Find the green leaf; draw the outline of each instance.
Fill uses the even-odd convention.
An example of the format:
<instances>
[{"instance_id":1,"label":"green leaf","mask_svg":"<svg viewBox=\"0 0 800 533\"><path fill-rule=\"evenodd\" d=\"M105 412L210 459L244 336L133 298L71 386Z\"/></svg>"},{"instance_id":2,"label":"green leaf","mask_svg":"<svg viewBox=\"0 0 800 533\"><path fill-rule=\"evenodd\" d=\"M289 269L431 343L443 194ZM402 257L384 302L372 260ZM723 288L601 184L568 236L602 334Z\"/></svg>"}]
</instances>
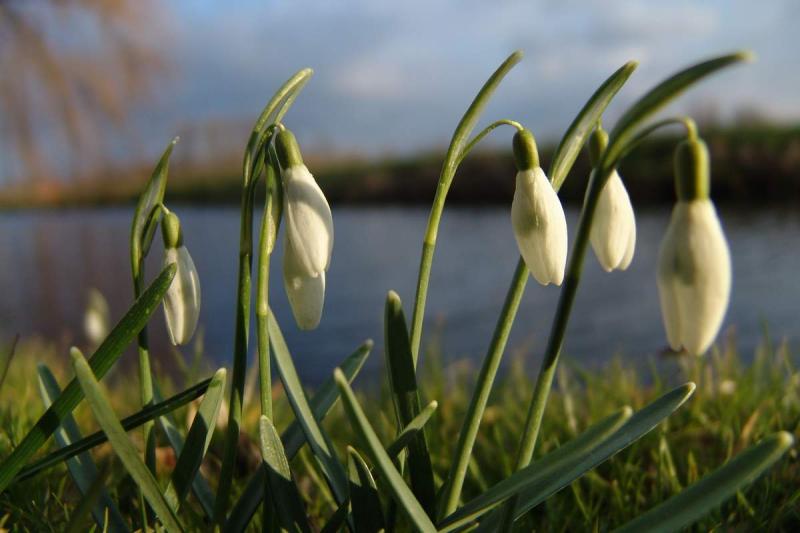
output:
<instances>
[{"instance_id":1,"label":"green leaf","mask_svg":"<svg viewBox=\"0 0 800 533\"><path fill-rule=\"evenodd\" d=\"M387 296L385 308L385 346L386 362L398 426L399 433L420 414L421 409L414 362L409 341L408 332L400 298L394 291L390 291ZM412 491L430 517L435 516L435 491L432 467L424 428L420 428L408 442L408 464Z\"/></svg>"},{"instance_id":2,"label":"green leaf","mask_svg":"<svg viewBox=\"0 0 800 533\"><path fill-rule=\"evenodd\" d=\"M171 264L165 268L144 293L140 296L122 319L98 348L88 362L98 379L103 377L119 358L125 348L144 326L152 313L161 301L175 274L175 265ZM39 419L17 447L0 467L0 492L4 491L24 465L38 450L59 426L64 417L76 407L84 395L77 381L73 379L60 395Z\"/></svg>"},{"instance_id":3,"label":"green leaf","mask_svg":"<svg viewBox=\"0 0 800 533\"><path fill-rule=\"evenodd\" d=\"M576 437L541 458L532 464L530 468L542 471L552 468L556 465L583 456L600 444L620 428L633 415L630 407L623 408L593 425ZM501 509L496 509L491 515L482 520L475 533L488 533L496 530L501 518ZM531 500L537 495L525 490L520 496L520 500Z\"/></svg>"},{"instance_id":4,"label":"green leaf","mask_svg":"<svg viewBox=\"0 0 800 533\"><path fill-rule=\"evenodd\" d=\"M350 485L351 503L355 530L361 533L378 532L384 530L384 521L381 509L381 504L376 485L369 468L363 459L354 448L348 446L348 470Z\"/></svg>"},{"instance_id":5,"label":"green leaf","mask_svg":"<svg viewBox=\"0 0 800 533\"><path fill-rule=\"evenodd\" d=\"M104 469L95 477L85 491L81 491L83 495L81 499L71 512L70 520L64 529L65 533L82 533L87 528L83 518L91 511L94 515L94 511L97 507L98 501L106 491L105 489L108 476L110 470L107 463ZM115 527L111 522L110 512L108 517L104 516L106 512L111 510L109 507L100 508L101 514L98 518L95 514L95 520L103 532L112 530L129 531L126 524L122 523L122 529L111 529Z\"/></svg>"},{"instance_id":6,"label":"green leaf","mask_svg":"<svg viewBox=\"0 0 800 533\"><path fill-rule=\"evenodd\" d=\"M576 159L584 145L589 134L598 122L609 103L626 82L638 65L636 61L630 61L613 73L595 92L583 107L570 125L559 144L553 156L549 175L555 189L558 190L566 178Z\"/></svg>"},{"instance_id":7,"label":"green leaf","mask_svg":"<svg viewBox=\"0 0 800 533\"><path fill-rule=\"evenodd\" d=\"M623 152L628 140L634 135L636 128L688 88L703 78L723 68L739 62L750 60L752 55L747 52L740 52L718 57L694 65L675 74L652 89L630 107L619 120L609 136L609 144L602 157L601 165L604 170L611 170L617 166L619 157Z\"/></svg>"},{"instance_id":8,"label":"green leaf","mask_svg":"<svg viewBox=\"0 0 800 533\"><path fill-rule=\"evenodd\" d=\"M226 376L226 370L222 367L214 374L203 399L199 406L172 474L170 483L165 492L166 497L173 509L177 512L184 500L197 475L211 441L225 390Z\"/></svg>"},{"instance_id":9,"label":"green leaf","mask_svg":"<svg viewBox=\"0 0 800 533\"><path fill-rule=\"evenodd\" d=\"M108 401L87 361L76 348L71 350L76 377L96 418L97 422L106 434L117 456L133 479L168 532L178 532L183 530L178 520L161 491L154 477L141 458L139 452L130 440Z\"/></svg>"},{"instance_id":10,"label":"green leaf","mask_svg":"<svg viewBox=\"0 0 800 533\"><path fill-rule=\"evenodd\" d=\"M104 528L106 508L108 512L108 531L129 531L126 523L105 489L101 483L100 487L95 488L96 494L93 495L93 504L90 508L96 522L100 528ZM67 460L67 465L71 476L82 495L89 501L88 496L99 475L96 465L87 450ZM37 365L39 381L39 389L45 408L49 408L54 399L61 395L61 390L54 376L45 364L41 363ZM61 425L55 433L55 438L59 447L63 448L81 440L81 433L73 417L68 414L62 421Z\"/></svg>"},{"instance_id":11,"label":"green leaf","mask_svg":"<svg viewBox=\"0 0 800 533\"><path fill-rule=\"evenodd\" d=\"M259 148L263 148L265 131L271 123L280 121L292 104L294 100L313 74L313 69L305 68L298 71L281 86L266 105L257 119L252 129L245 152L243 168L244 187L250 186L253 173L257 176L257 166L263 163L263 159L258 156ZM277 114L273 117L277 109Z\"/></svg>"},{"instance_id":12,"label":"green leaf","mask_svg":"<svg viewBox=\"0 0 800 533\"><path fill-rule=\"evenodd\" d=\"M159 216L157 208L163 201L167 180L169 161L173 149L179 138L175 137L167 146L138 200L132 223L130 242L131 260L134 276L138 274L140 263L146 255L152 242Z\"/></svg>"},{"instance_id":13,"label":"green leaf","mask_svg":"<svg viewBox=\"0 0 800 533\"><path fill-rule=\"evenodd\" d=\"M269 312L269 323L270 343L278 372L283 383L288 400L308 442L315 458L332 490L338 504L340 505L348 500L348 488L347 477L343 467L335 455L330 440L319 424L309 404L293 363L292 358L280 329L274 317L274 313Z\"/></svg>"},{"instance_id":14,"label":"green leaf","mask_svg":"<svg viewBox=\"0 0 800 533\"><path fill-rule=\"evenodd\" d=\"M793 446L794 438L787 432L780 432L766 438L739 455L722 467L693 484L683 491L616 530L620 533L643 531L654 533L664 533L681 530L704 516L745 486L752 482L772 466Z\"/></svg>"},{"instance_id":15,"label":"green leaf","mask_svg":"<svg viewBox=\"0 0 800 533\"><path fill-rule=\"evenodd\" d=\"M266 466L269 495L272 500L272 507L276 513L281 531L298 532L310 532L302 499L298 490L292 478L287 458L278 433L272 423L266 416L262 415L260 419L259 430L259 440L262 457Z\"/></svg>"},{"instance_id":16,"label":"green leaf","mask_svg":"<svg viewBox=\"0 0 800 533\"><path fill-rule=\"evenodd\" d=\"M339 506L325 525L320 531L320 533L337 533L344 531L345 523L349 515L349 503Z\"/></svg>"},{"instance_id":17,"label":"green leaf","mask_svg":"<svg viewBox=\"0 0 800 533\"><path fill-rule=\"evenodd\" d=\"M19 338L18 333L14 338L10 347L8 350L8 353L3 362L2 372L0 372L0 389L1 389L7 377L10 366L16 352L16 348Z\"/></svg>"},{"instance_id":18,"label":"green leaf","mask_svg":"<svg viewBox=\"0 0 800 533\"><path fill-rule=\"evenodd\" d=\"M262 465L251 478L241 496L235 505L225 526L225 532L243 532L262 502L264 497L264 488L266 481L266 470ZM323 384L309 402L314 416L321 422L339 399L339 391L333 379L329 378ZM340 368L350 382L358 375L372 348L372 341L368 340L342 362ZM281 438L288 458L290 462L305 443L305 438L299 422L295 419L283 434ZM343 505L346 510L348 505Z\"/></svg>"},{"instance_id":19,"label":"green leaf","mask_svg":"<svg viewBox=\"0 0 800 533\"><path fill-rule=\"evenodd\" d=\"M363 442L374 466L381 475L395 500L404 511L415 528L424 533L435 532L436 528L419 502L406 484L401 475L384 449L357 400L344 375L339 368L334 373L334 378L342 396L343 405L355 432Z\"/></svg>"},{"instance_id":20,"label":"green leaf","mask_svg":"<svg viewBox=\"0 0 800 533\"><path fill-rule=\"evenodd\" d=\"M412 421L407 424L390 445L386 447L387 454L391 457L396 457L413 441L423 428L438 407L438 402L434 400L429 403Z\"/></svg>"},{"instance_id":21,"label":"green leaf","mask_svg":"<svg viewBox=\"0 0 800 533\"><path fill-rule=\"evenodd\" d=\"M120 421L127 432L168 412L172 411L186 404L205 393L211 379L207 379L165 401L150 406ZM51 467L107 441L104 431L98 431L51 453L21 470L15 480L20 481L28 478L47 468Z\"/></svg>"},{"instance_id":22,"label":"green leaf","mask_svg":"<svg viewBox=\"0 0 800 533\"><path fill-rule=\"evenodd\" d=\"M481 495L475 498L444 519L440 525L440 531L452 531L471 522L512 496L524 494L519 500L513 514L515 519L542 502L547 498L647 433L684 403L692 394L695 388L694 383L688 383L662 396L644 408L632 415L630 419L610 436L588 450L575 451L554 462L546 469L534 464L519 470Z\"/></svg>"},{"instance_id":23,"label":"green leaf","mask_svg":"<svg viewBox=\"0 0 800 533\"><path fill-rule=\"evenodd\" d=\"M184 448L184 438L179 429L176 421L171 410L163 413L156 420L158 425L166 437L169 444L176 456L182 455ZM200 472L194 478L191 485L192 491L200 504L207 517L213 517L214 494L207 482ZM154 401L159 402L162 398L160 390L155 380L153 386L153 395ZM210 380L206 381L210 384Z\"/></svg>"}]
</instances>

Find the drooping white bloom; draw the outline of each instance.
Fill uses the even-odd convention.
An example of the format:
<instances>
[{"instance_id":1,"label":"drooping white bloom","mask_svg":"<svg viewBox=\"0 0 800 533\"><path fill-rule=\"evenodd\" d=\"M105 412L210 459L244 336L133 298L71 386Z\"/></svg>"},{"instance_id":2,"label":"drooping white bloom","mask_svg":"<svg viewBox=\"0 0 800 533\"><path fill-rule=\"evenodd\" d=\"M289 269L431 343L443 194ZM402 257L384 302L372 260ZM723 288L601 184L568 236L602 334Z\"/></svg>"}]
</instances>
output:
<instances>
[{"instance_id":1,"label":"drooping white bloom","mask_svg":"<svg viewBox=\"0 0 800 533\"><path fill-rule=\"evenodd\" d=\"M551 283L560 285L563 280L567 255L567 227L564 212L557 195L543 170L537 166L531 169L519 171L516 176L516 187L512 203L511 219L516 241L521 254L528 268L536 280L543 285Z\"/></svg>"},{"instance_id":2,"label":"drooping white bloom","mask_svg":"<svg viewBox=\"0 0 800 533\"><path fill-rule=\"evenodd\" d=\"M324 194L305 165L299 164L283 170L282 174L284 189L284 212L287 242L291 242L293 248L297 268L307 276L314 277L328 270L333 244L333 227L331 211Z\"/></svg>"},{"instance_id":3,"label":"drooping white bloom","mask_svg":"<svg viewBox=\"0 0 800 533\"><path fill-rule=\"evenodd\" d=\"M294 317L300 329L307 330L315 329L320 321L324 304L325 290L325 278L326 274L324 270L320 272L315 276L310 276L305 273L295 249L293 242L287 239L283 257L283 267L284 285Z\"/></svg>"},{"instance_id":4,"label":"drooping white bloom","mask_svg":"<svg viewBox=\"0 0 800 533\"><path fill-rule=\"evenodd\" d=\"M90 343L96 346L100 344L108 334L109 330L110 316L109 308L106 300L102 293L97 289L91 288L88 295L88 303L84 318L84 331L86 336Z\"/></svg>"},{"instance_id":5,"label":"drooping white bloom","mask_svg":"<svg viewBox=\"0 0 800 533\"><path fill-rule=\"evenodd\" d=\"M634 254L636 239L636 225L632 205L626 189L616 169L611 175L600 193L590 234L590 242L597 258L603 269L609 272L615 269L624 270L629 266Z\"/></svg>"},{"instance_id":6,"label":"drooping white bloom","mask_svg":"<svg viewBox=\"0 0 800 533\"><path fill-rule=\"evenodd\" d=\"M187 343L191 338L196 328L199 317L201 301L200 285L196 267L186 247L182 245L175 248L166 248L164 266L176 263L177 269L172 282L164 297L164 307L167 329L171 342L175 345L181 345Z\"/></svg>"},{"instance_id":7,"label":"drooping white bloom","mask_svg":"<svg viewBox=\"0 0 800 533\"><path fill-rule=\"evenodd\" d=\"M663 318L668 340L673 349L678 350L682 347L692 354L702 354L707 350L718 333L728 305L731 283L731 265L728 245L715 209L708 197L681 201L675 205L667 232L662 242L659 258L657 279Z\"/></svg>"}]
</instances>

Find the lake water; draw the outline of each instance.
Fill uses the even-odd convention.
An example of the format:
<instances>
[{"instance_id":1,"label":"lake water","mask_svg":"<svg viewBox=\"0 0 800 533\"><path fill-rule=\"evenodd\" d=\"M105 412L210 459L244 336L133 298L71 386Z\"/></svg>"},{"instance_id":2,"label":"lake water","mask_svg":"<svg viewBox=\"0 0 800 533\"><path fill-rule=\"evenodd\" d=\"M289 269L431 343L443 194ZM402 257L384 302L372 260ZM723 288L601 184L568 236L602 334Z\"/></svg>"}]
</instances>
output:
<instances>
[{"instance_id":1,"label":"lake water","mask_svg":"<svg viewBox=\"0 0 800 533\"><path fill-rule=\"evenodd\" d=\"M0 333L7 337L17 332L24 336L40 334L67 343L84 344L81 326L87 288L96 287L107 296L115 320L125 311L132 298L127 246L132 208L82 210L22 211L0 213ZM393 288L402 296L409 319L427 209L379 207L334 209L335 242L324 315L318 330L300 333L291 318L278 267L273 269L271 300L303 379L312 384L326 378L340 360L366 338L374 338L377 348L367 367L378 368L382 354L382 315L386 291ZM423 343L435 339L447 359L466 357L478 359L485 353L517 259L507 208L448 209L442 222L433 268ZM635 259L627 272L604 273L590 251L568 331L565 350L570 358L596 365L617 353L638 360L659 353L666 345L660 316L655 277L657 250L669 218L669 209L637 212L638 238ZM741 351L750 354L759 341L764 320L775 338L798 339L800 240L800 214L788 211L757 211L751 214L722 210L722 218L730 243L733 261L733 293L724 328L734 327ZM181 216L187 243L201 278L206 352L220 364L229 364L232 348L239 219L236 208L176 206L174 210ZM509 343L509 350L538 361L542 353L560 289L542 286L530 280ZM161 311L156 312L151 335L157 350L167 348ZM148 272L155 273L163 253L157 236ZM571 238L576 227L577 211L569 210L568 217Z\"/></svg>"}]
</instances>

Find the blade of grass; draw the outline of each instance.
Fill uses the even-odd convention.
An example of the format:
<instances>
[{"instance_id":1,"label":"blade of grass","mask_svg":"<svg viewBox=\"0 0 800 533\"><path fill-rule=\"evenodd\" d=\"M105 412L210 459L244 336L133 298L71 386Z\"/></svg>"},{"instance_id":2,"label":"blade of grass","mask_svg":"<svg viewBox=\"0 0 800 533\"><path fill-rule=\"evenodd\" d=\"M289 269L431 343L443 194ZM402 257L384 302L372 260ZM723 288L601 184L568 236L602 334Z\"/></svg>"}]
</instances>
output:
<instances>
[{"instance_id":1,"label":"blade of grass","mask_svg":"<svg viewBox=\"0 0 800 533\"><path fill-rule=\"evenodd\" d=\"M354 448L348 446L348 472L350 485L351 503L355 530L361 533L376 533L384 529L384 520L381 508L381 504L376 485L369 468L363 459Z\"/></svg>"},{"instance_id":2,"label":"blade of grass","mask_svg":"<svg viewBox=\"0 0 800 533\"><path fill-rule=\"evenodd\" d=\"M273 508L277 514L278 522L281 531L296 532L310 532L304 505L297 487L292 479L288 461L280 438L273 424L266 416L261 415L259 426L259 440L261 453L267 470L267 481Z\"/></svg>"},{"instance_id":3,"label":"blade of grass","mask_svg":"<svg viewBox=\"0 0 800 533\"><path fill-rule=\"evenodd\" d=\"M210 383L210 379L206 379L200 383L174 396L163 402L158 403L140 411L126 418L121 421L124 429L129 431L168 412L172 411L188 403L203 394ZM20 481L31 477L41 471L57 464L107 441L104 432L98 431L50 454L21 470L15 481Z\"/></svg>"},{"instance_id":4,"label":"blade of grass","mask_svg":"<svg viewBox=\"0 0 800 533\"><path fill-rule=\"evenodd\" d=\"M283 383L288 400L315 457L339 505L347 501L349 497L347 478L344 468L336 456L329 438L319 424L309 404L293 363L292 358L273 313L269 312L269 323L270 341L277 370Z\"/></svg>"},{"instance_id":5,"label":"blade of grass","mask_svg":"<svg viewBox=\"0 0 800 533\"><path fill-rule=\"evenodd\" d=\"M264 488L266 481L266 470L262 465L251 478L242 494L233 509L224 529L227 532L239 532L244 531L264 498ZM337 402L339 398L339 391L332 377L326 380L309 402L315 417L322 422L330 410ZM359 373L374 344L369 339L342 362L340 368L350 383ZM295 420L284 432L281 437L286 452L287 458L291 461L305 443L305 438L299 422Z\"/></svg>"},{"instance_id":6,"label":"blade of grass","mask_svg":"<svg viewBox=\"0 0 800 533\"><path fill-rule=\"evenodd\" d=\"M575 450L553 463L547 468L541 468L534 464L521 469L472 500L444 519L440 524L440 532L453 531L469 523L513 496L519 496L513 515L514 520L550 496L647 433L684 403L692 394L695 388L694 383L688 383L667 393L631 416L629 420L610 436L595 446L587 450Z\"/></svg>"},{"instance_id":7,"label":"blade of grass","mask_svg":"<svg viewBox=\"0 0 800 533\"><path fill-rule=\"evenodd\" d=\"M70 475L84 498L82 502L93 500L93 505L89 508L96 522L100 528L104 528L106 509L108 509L108 531L129 531L128 527L119 511L102 484L94 489L95 493L92 498L88 497L99 477L99 473L93 460L87 450L67 460L67 464ZM40 395L46 408L50 407L54 399L61 395L61 390L56 379L45 364L41 363L37 367ZM55 438L58 445L61 449L83 439L73 416L69 414L62 421L60 427L55 433Z\"/></svg>"},{"instance_id":8,"label":"blade of grass","mask_svg":"<svg viewBox=\"0 0 800 533\"><path fill-rule=\"evenodd\" d=\"M408 332L400 298L393 290L388 292L385 307L385 344L386 364L399 433L420 414L421 409L414 362L409 341ZM435 517L435 491L432 466L423 426L409 438L407 459L412 491L430 517Z\"/></svg>"},{"instance_id":9,"label":"blade of grass","mask_svg":"<svg viewBox=\"0 0 800 533\"><path fill-rule=\"evenodd\" d=\"M222 367L214 375L202 401L199 406L172 474L170 483L165 491L165 495L172 508L177 512L185 499L193 483L207 451L211 441L225 390L226 370Z\"/></svg>"},{"instance_id":10,"label":"blade of grass","mask_svg":"<svg viewBox=\"0 0 800 533\"><path fill-rule=\"evenodd\" d=\"M89 364L78 349L72 348L71 353L76 377L95 416L96 420L107 436L117 456L144 495L148 503L168 532L179 532L183 530L178 520L161 491L153 475L142 460L139 453L126 433L101 388Z\"/></svg>"},{"instance_id":11,"label":"blade of grass","mask_svg":"<svg viewBox=\"0 0 800 533\"><path fill-rule=\"evenodd\" d=\"M619 533L646 531L653 533L664 533L682 530L718 506L761 475L770 468L793 446L794 438L787 432L779 432L768 437L739 455L722 467L701 479L678 494L634 519L615 531Z\"/></svg>"},{"instance_id":12,"label":"blade of grass","mask_svg":"<svg viewBox=\"0 0 800 533\"><path fill-rule=\"evenodd\" d=\"M84 522L84 518L90 510L101 531L130 531L123 522L124 529L118 529L109 522L110 518L106 519L106 512L112 508L99 506L100 515L95 514L98 509L99 501L105 492L105 485L109 472L108 465L107 465L92 481L85 491L81 491L83 496L72 512L70 517L70 521L64 529L65 533L79 533L85 531L86 525Z\"/></svg>"},{"instance_id":13,"label":"blade of grass","mask_svg":"<svg viewBox=\"0 0 800 533\"><path fill-rule=\"evenodd\" d=\"M419 531L426 533L436 532L436 528L419 502L406 484L401 475L386 452L363 411L347 381L340 369L335 369L334 377L341 394L344 408L355 432L363 442L370 457L375 467L381 475L389 490L394 498L407 515L412 525Z\"/></svg>"},{"instance_id":14,"label":"blade of grass","mask_svg":"<svg viewBox=\"0 0 800 533\"><path fill-rule=\"evenodd\" d=\"M96 376L101 379L115 363L124 349L144 326L152 313L161 301L175 274L175 263L167 266L129 310L91 357L89 364ZM59 426L62 419L76 407L84 395L77 381L73 379L59 396L40 418L9 457L5 459L0 467L0 492L4 491L24 465L38 450Z\"/></svg>"},{"instance_id":15,"label":"blade of grass","mask_svg":"<svg viewBox=\"0 0 800 533\"><path fill-rule=\"evenodd\" d=\"M16 352L16 347L19 340L19 333L14 338L10 347L8 353L3 362L2 374L0 372L0 389L1 389L6 380L11 363Z\"/></svg>"}]
</instances>

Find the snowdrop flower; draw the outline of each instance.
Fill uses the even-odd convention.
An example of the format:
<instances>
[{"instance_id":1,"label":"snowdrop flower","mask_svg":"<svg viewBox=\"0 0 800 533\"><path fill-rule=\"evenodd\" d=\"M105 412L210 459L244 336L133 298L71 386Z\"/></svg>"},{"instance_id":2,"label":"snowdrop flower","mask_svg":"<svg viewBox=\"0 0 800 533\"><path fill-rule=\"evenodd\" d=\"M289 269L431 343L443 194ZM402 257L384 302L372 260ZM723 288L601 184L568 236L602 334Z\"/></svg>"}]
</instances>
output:
<instances>
[{"instance_id":1,"label":"snowdrop flower","mask_svg":"<svg viewBox=\"0 0 800 533\"><path fill-rule=\"evenodd\" d=\"M92 345L97 346L103 341L108 334L110 321L110 311L106 300L102 293L97 289L91 288L88 294L88 303L84 318L84 331L87 338Z\"/></svg>"},{"instance_id":2,"label":"snowdrop flower","mask_svg":"<svg viewBox=\"0 0 800 533\"><path fill-rule=\"evenodd\" d=\"M600 193L590 233L590 241L595 254L603 269L609 272L615 269L624 270L629 266L634 254L636 239L636 226L633 209L626 189L618 173L615 169L611 174ZM590 140L590 154L593 166L597 162L607 143L608 136L604 130L599 128L594 131Z\"/></svg>"},{"instance_id":3,"label":"snowdrop flower","mask_svg":"<svg viewBox=\"0 0 800 533\"><path fill-rule=\"evenodd\" d=\"M683 347L691 354L702 354L707 350L718 333L728 305L731 283L731 265L728 245L715 209L709 198L709 172L708 153L704 143L695 137L679 144L675 157L676 187L678 197L667 232L662 242L659 258L657 279L663 318L668 340L674 351Z\"/></svg>"},{"instance_id":4,"label":"snowdrop flower","mask_svg":"<svg viewBox=\"0 0 800 533\"><path fill-rule=\"evenodd\" d=\"M552 283L560 285L563 280L567 255L567 227L564 212L557 195L545 173L539 166L536 148L532 134L527 130L523 130L514 135L514 153L518 171L516 177L516 186L511 209L511 223L520 253L533 276L541 285Z\"/></svg>"},{"instance_id":5,"label":"snowdrop flower","mask_svg":"<svg viewBox=\"0 0 800 533\"><path fill-rule=\"evenodd\" d=\"M175 263L177 268L174 278L164 297L164 309L167 329L171 342L175 345L186 344L192 337L199 319L201 297L199 279L195 265L187 249L183 244L182 234L178 217L166 209L162 226L165 253L164 266Z\"/></svg>"},{"instance_id":6,"label":"snowdrop flower","mask_svg":"<svg viewBox=\"0 0 800 533\"><path fill-rule=\"evenodd\" d=\"M320 320L324 302L325 284L325 274L329 267L333 243L333 227L331 211L324 194L303 162L295 137L289 130L282 130L276 136L276 149L282 170L281 174L283 185L283 212L285 224L285 246L283 262L284 285L296 322L301 329L309 330L316 328Z\"/></svg>"}]
</instances>

